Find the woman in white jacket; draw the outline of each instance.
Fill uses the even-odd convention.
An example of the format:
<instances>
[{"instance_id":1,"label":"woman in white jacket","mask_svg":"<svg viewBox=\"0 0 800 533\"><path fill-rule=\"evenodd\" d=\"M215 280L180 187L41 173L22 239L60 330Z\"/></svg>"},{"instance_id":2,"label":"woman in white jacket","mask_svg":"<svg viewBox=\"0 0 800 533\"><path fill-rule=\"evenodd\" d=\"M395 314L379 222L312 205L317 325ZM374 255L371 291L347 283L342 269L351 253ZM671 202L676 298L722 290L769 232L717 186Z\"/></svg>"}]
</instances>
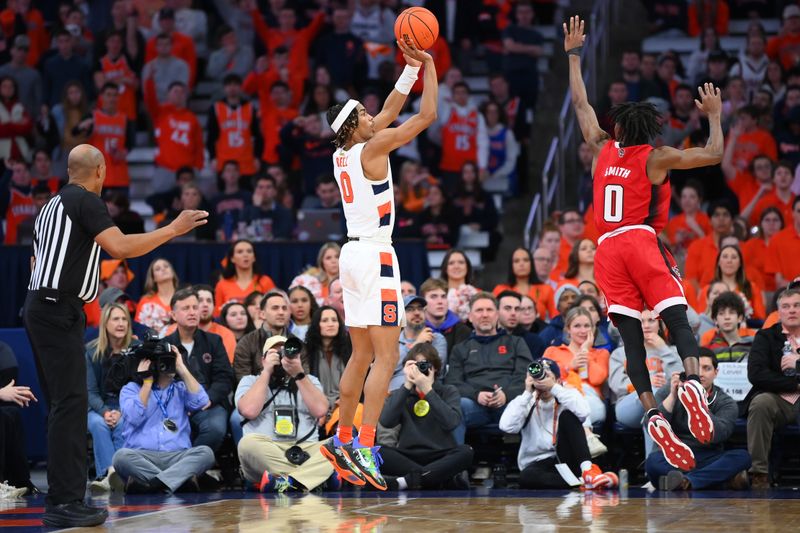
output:
<instances>
[{"instance_id":1,"label":"woman in white jacket","mask_svg":"<svg viewBox=\"0 0 800 533\"><path fill-rule=\"evenodd\" d=\"M520 487L526 489L559 489L570 488L555 466L560 463L566 464L577 478L582 479L585 489L603 489L616 487L619 481L615 473L604 473L592 462L583 425L590 415L589 405L581 390L561 385L559 365L554 361L544 358L533 362L526 377L524 392L509 403L500 419L499 426L503 432L521 434L521 442L518 457L518 466L520 470ZM545 376L541 379L534 379L531 370L535 372L537 363L545 368Z\"/></svg>"}]
</instances>

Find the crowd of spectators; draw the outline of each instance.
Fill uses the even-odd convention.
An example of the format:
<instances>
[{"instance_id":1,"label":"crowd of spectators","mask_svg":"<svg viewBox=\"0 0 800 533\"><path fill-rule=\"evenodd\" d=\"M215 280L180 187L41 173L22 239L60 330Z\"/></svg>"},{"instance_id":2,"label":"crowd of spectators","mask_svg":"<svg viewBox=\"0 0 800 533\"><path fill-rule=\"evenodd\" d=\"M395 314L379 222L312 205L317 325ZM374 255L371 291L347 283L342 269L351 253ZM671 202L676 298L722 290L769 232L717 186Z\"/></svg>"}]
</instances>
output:
<instances>
[{"instance_id":1,"label":"crowd of spectators","mask_svg":"<svg viewBox=\"0 0 800 533\"><path fill-rule=\"evenodd\" d=\"M338 277L339 246L331 242L321 247L317 263L280 289L258 265L253 243L237 233L240 223L268 217L268 211L295 208L306 186L314 186L318 205L330 206L330 178L311 179L281 159L287 144L275 142L281 119L300 103L294 91L310 75L329 90L311 93L320 104L293 126L309 134L332 91L352 91L360 78L341 64L329 69L318 63L306 72L290 67L296 48L282 46L289 39L313 47L312 34L324 26L326 11L309 10L309 25L295 31L294 9L258 14L246 0L226 12L229 20L248 21L269 51L242 80L240 72L227 72L214 117L229 113L226 102L238 101L239 132L264 151L239 160L216 157L209 163L219 171L220 195L209 204L222 223L214 237L232 240L223 271L211 285L183 286L170 262L157 258L148 269L144 295L126 294L132 274L123 261L105 261L101 267L103 291L94 309L86 308L97 338L87 348L93 438L104 443L94 448L97 490L110 490L121 481L132 491L195 489L212 469L209 453L219 453L230 432L247 484L259 490L337 489L340 482L318 452L319 442L332 434L338 419L338 380L351 352ZM580 208L566 208L542 227L535 249L516 248L508 259L507 278L495 287L477 287L468 253L451 247L444 256L439 277L402 287L408 322L401 334L398 360L378 439L386 448L386 470L393 488L465 487L463 473L473 462L472 439L490 434L520 433L520 483L531 488L560 487L564 481L554 469L559 457L589 488L613 485L613 476L601 473L590 457L603 452L595 432L614 419L631 428L641 428L642 408L625 371L625 349L608 317L593 273L597 234L592 223L591 195L581 195ZM800 30L800 6L786 7L780 36L767 38L757 20L750 25L746 55L772 57L759 85L744 71L754 66L729 59L706 34L720 28L702 19L698 51L709 49L704 67L702 54L693 55L697 77L721 83L727 110L725 160L720 167L673 174L674 214L663 238L685 265L684 289L691 308L690 320L701 346L701 381L713 400L714 441L705 447L689 440L700 468L687 476L672 470L646 439L646 472L654 486L664 489L704 488L727 483L743 488L748 469L755 488L770 486L769 450L774 429L796 422L799 407L800 275L800 208L790 141L792 116L800 113L800 76L780 51ZM420 231L447 247L453 208L474 215L470 223L481 224L490 208L477 183L494 177L475 137L475 157L450 165L456 158L444 142L436 166L429 164L436 136L447 139L447 122L416 146L420 158L406 157L397 168L398 234L423 221ZM609 100L650 99L664 114L665 135L656 142L685 146L706 142L707 128L691 106L692 93L677 76L686 71L678 54L650 55L628 50L622 57L623 79L610 87ZM509 136L536 95L512 96L510 76L492 76L485 119L473 104L455 66L443 72L441 119L474 121L477 131L493 131L504 112ZM170 336L182 362L173 376L139 377L114 396L105 387L108 364L145 329ZM674 397L681 370L675 349L657 316L645 311L642 324L652 382L662 409L679 435L688 440L687 415ZM376 3L362 0L354 12L334 7L325 55L361 30L379 40L380 28L367 15L390 16ZM70 142L95 130L99 113L87 118L86 100L94 89L70 85L80 93L64 99L61 116L79 126ZM166 210L176 212L195 190L192 167L176 170L187 181L162 198ZM373 39L360 67L376 77L386 70L380 56L394 57L390 44ZM454 57L468 57L474 46L458 19L444 32ZM741 413L746 417L747 452L725 450ZM155 62L172 37L162 11L155 15L162 32L153 42ZM32 171L23 164L11 168L12 192L33 182ZM99 85L107 110L121 103L119 87ZM661 31L695 31L689 22L677 28L667 15L653 19ZM256 87L261 113L245 108L240 91ZM34 166L44 185L52 175L46 153ZM196 75L189 69L180 85L168 84L166 94L190 88ZM4 382L0 394L21 406L15 385ZM227 34L231 54L248 33ZM295 338L306 342L297 358L287 350ZM526 28L525 2L516 8L519 28ZM542 362L545 377L533 378L530 362ZM362 99L369 110L380 105L375 92ZM146 458L170 468L137 467ZM491 37L485 37L484 52L491 56ZM743 83L727 70L738 65ZM135 24L126 44L137 43ZM244 192L255 175L255 191ZM194 206L207 201L197 193Z\"/></svg>"},{"instance_id":2,"label":"crowd of spectators","mask_svg":"<svg viewBox=\"0 0 800 533\"><path fill-rule=\"evenodd\" d=\"M64 1L38 6L28 0L8 0L0 25L0 209L4 244L26 244L31 237L16 230L37 214L37 207L46 196L44 182L53 194L65 180L66 154L79 143L88 142L102 150L107 162L106 201L134 223L123 227L124 232L143 231L144 223L166 224L182 209L209 209L210 223L186 237L191 240L290 240L303 234L297 226L298 209L341 209L338 194L328 198L320 189L332 184L332 134L325 115L327 108L350 97L360 99L371 114L377 114L405 61L395 44L393 26L397 14L408 6L426 5L441 22L441 37L429 51L434 57L441 83L438 123L392 155L391 163L400 189L397 195L403 238L422 238L435 248L456 246L462 225L490 233L493 247L499 240L497 209L489 191L514 196L525 182L527 147L539 88L538 65L545 41L534 25L552 21L554 2L545 0L467 2L379 0L147 0ZM477 63L489 67L489 94L476 94L467 83ZM136 206L144 199L152 210L142 220L123 198L131 193ZM407 118L419 104L421 76L399 121ZM30 170L30 179L21 176L22 168Z\"/></svg>"}]
</instances>

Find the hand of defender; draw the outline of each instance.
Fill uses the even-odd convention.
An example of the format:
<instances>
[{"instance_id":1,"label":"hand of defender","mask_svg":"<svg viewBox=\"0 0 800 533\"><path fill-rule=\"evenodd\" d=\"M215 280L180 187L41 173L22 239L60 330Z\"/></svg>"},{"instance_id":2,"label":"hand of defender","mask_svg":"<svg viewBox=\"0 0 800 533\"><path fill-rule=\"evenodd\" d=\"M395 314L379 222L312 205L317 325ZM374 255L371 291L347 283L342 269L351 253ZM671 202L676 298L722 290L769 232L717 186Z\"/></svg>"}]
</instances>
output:
<instances>
[{"instance_id":1,"label":"hand of defender","mask_svg":"<svg viewBox=\"0 0 800 533\"><path fill-rule=\"evenodd\" d=\"M578 47L583 46L586 36L584 33L585 21L578 16L574 16L569 18L569 29L567 23L563 23L563 30L565 35L564 42L564 48L567 52L572 49Z\"/></svg>"},{"instance_id":2,"label":"hand of defender","mask_svg":"<svg viewBox=\"0 0 800 533\"><path fill-rule=\"evenodd\" d=\"M183 210L171 224L178 235L182 235L185 234L199 226L206 224L208 222L207 218L209 214L207 211L199 210Z\"/></svg>"},{"instance_id":3,"label":"hand of defender","mask_svg":"<svg viewBox=\"0 0 800 533\"><path fill-rule=\"evenodd\" d=\"M418 67L428 61L434 61L431 55L424 51L416 49L414 45L410 41L406 42L398 40L397 43L404 55L404 57L408 65L414 67Z\"/></svg>"},{"instance_id":4,"label":"hand of defender","mask_svg":"<svg viewBox=\"0 0 800 533\"><path fill-rule=\"evenodd\" d=\"M713 115L720 115L722 103L720 89L716 87L711 83L706 83L702 86L698 87L698 89L700 100L695 99L695 103L698 109L710 116Z\"/></svg>"}]
</instances>

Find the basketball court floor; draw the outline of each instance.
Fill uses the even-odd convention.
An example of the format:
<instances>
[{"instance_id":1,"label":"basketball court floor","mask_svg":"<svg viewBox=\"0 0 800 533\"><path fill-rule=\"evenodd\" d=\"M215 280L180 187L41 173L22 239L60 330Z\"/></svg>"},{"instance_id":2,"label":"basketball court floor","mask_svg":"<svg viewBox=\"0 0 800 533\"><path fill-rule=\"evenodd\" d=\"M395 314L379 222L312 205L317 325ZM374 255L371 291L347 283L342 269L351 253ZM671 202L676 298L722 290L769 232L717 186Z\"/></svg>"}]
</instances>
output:
<instances>
[{"instance_id":1,"label":"basketball court floor","mask_svg":"<svg viewBox=\"0 0 800 533\"><path fill-rule=\"evenodd\" d=\"M430 533L437 532L477 532L486 533L519 531L535 533L566 531L616 532L620 531L729 533L748 532L795 531L800 520L800 492L791 489L745 492L648 493L642 489L608 493L504 490L479 488L466 492L418 492L398 493L352 492L297 495L263 495L239 492L161 496L113 496L107 499L94 499L93 504L109 506L110 517L104 529L116 532L194 532L198 531L229 532L333 532L337 533L394 532ZM17 501L0 501L0 533L41 531L44 496ZM98 531L104 528L87 528L69 531Z\"/></svg>"}]
</instances>

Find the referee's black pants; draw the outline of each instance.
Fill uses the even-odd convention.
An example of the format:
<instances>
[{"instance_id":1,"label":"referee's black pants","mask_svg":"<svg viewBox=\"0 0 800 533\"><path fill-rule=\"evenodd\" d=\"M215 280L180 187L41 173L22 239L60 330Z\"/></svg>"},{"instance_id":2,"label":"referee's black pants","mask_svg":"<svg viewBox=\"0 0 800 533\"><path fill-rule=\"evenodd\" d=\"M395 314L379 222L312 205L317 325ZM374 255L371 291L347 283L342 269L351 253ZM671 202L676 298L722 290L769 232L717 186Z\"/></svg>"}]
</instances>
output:
<instances>
[{"instance_id":1,"label":"referee's black pants","mask_svg":"<svg viewBox=\"0 0 800 533\"><path fill-rule=\"evenodd\" d=\"M54 505L83 500L86 486L88 389L87 388L84 339L85 319L82 302L79 298L61 295L57 303L40 301L38 291L28 291L23 314L24 324L35 356L40 383L49 409L47 432L48 457L47 468L48 486L47 504Z\"/></svg>"}]
</instances>

